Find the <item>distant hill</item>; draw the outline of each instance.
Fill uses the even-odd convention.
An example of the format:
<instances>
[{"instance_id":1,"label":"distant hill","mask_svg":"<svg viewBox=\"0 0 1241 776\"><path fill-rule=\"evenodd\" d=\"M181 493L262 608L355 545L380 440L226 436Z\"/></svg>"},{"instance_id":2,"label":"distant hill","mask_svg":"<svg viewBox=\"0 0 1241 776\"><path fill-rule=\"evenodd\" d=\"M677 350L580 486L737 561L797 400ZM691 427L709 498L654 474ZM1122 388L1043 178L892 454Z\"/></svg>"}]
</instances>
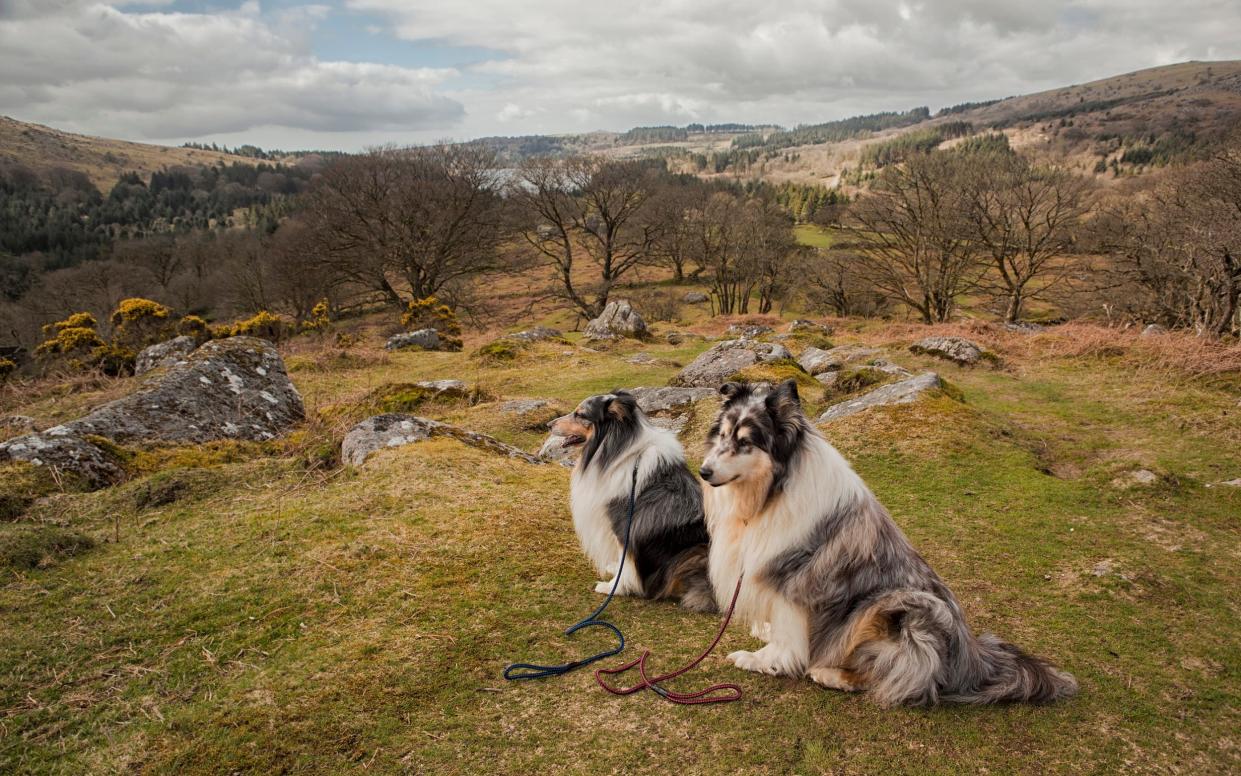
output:
<instances>
[{"instance_id":1,"label":"distant hill","mask_svg":"<svg viewBox=\"0 0 1241 776\"><path fill-rule=\"evenodd\" d=\"M214 165L219 162L230 164L239 162L256 163L261 160L214 151L173 147L93 137L65 132L48 127L0 116L0 162L14 161L40 174L58 168L85 173L94 185L106 195L125 172L136 172L144 179L163 168L185 165Z\"/></svg>"}]
</instances>

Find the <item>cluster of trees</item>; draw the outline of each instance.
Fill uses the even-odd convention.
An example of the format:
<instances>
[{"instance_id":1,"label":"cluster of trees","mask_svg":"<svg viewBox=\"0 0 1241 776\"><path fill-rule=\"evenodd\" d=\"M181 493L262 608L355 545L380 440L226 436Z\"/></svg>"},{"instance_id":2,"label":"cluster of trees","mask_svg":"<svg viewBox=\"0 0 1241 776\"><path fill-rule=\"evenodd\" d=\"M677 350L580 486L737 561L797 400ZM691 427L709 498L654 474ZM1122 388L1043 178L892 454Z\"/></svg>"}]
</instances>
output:
<instances>
[{"instance_id":1,"label":"cluster of trees","mask_svg":"<svg viewBox=\"0 0 1241 776\"><path fill-rule=\"evenodd\" d=\"M839 142L878 131L914 125L930 118L930 110L924 106L904 112L885 112L859 116L814 125L800 125L793 129L773 132L765 136L759 133L742 135L734 139L733 148L742 149L762 146L775 149L805 145Z\"/></svg>"}]
</instances>

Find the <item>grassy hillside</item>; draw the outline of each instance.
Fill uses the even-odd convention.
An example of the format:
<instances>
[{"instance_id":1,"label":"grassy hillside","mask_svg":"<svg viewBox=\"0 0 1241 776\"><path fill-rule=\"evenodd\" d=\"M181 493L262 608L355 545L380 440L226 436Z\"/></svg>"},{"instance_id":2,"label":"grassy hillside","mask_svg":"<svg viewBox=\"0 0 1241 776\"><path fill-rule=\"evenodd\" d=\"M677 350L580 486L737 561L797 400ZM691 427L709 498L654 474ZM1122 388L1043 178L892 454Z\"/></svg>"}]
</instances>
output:
<instances>
[{"instance_id":1,"label":"grassy hillside","mask_svg":"<svg viewBox=\"0 0 1241 776\"><path fill-rule=\"evenodd\" d=\"M498 674L513 659L553 659L599 648L597 634L565 639L558 632L597 604L591 569L576 547L568 513L566 469L517 463L443 439L386 451L358 469L308 466L391 383L455 376L483 389L484 403L430 404L417 410L535 448L544 418L504 415L496 402L521 396L553 399L546 417L612 386L660 385L709 343L622 345L601 350L577 343L539 345L506 364L483 364L468 354L487 337L470 337L465 353L384 353L374 328L346 353L304 337L282 348L313 419L285 441L264 445L219 445L141 454L133 481L98 494L57 493L0 526L0 630L0 772L592 773L1141 772L1220 773L1237 770L1241 643L1235 576L1241 554L1241 489L1206 485L1241 476L1238 352L1174 335L1146 338L1082 326L1030 336L979 325L964 331L1001 354L1003 368L962 369L907 352L924 327L841 321L835 342L869 342L906 367L935 367L964 395L857 415L824 428L959 596L973 623L1054 659L1080 677L1081 697L1057 706L886 711L802 681L740 673L722 658L730 650L754 647L745 627L732 627L718 651L681 688L734 680L746 688L743 702L720 707L674 708L650 694L616 699L598 690L587 672L540 683L507 684ZM656 670L677 665L709 641L717 620L666 605L619 599L608 613L632 640L627 656L651 648ZM27 413L45 424L133 387L118 381L69 391L32 386L5 395L0 411ZM697 406L684 438L696 466L713 404ZM1157 473L1154 486L1120 486L1137 467ZM50 538L76 532L96 546L59 549ZM41 548L32 564L9 551L21 541ZM805 399L815 409L829 401L812 388ZM630 363L637 350L654 355L654 364ZM714 334L723 321L693 327Z\"/></svg>"},{"instance_id":2,"label":"grassy hillside","mask_svg":"<svg viewBox=\"0 0 1241 776\"><path fill-rule=\"evenodd\" d=\"M65 132L41 125L23 122L0 115L0 161L11 160L39 172L58 167L85 173L94 185L106 194L124 172L139 172L144 179L162 168L180 165L211 165L221 162L228 164L255 161L244 157L211 151L163 146L87 136Z\"/></svg>"}]
</instances>

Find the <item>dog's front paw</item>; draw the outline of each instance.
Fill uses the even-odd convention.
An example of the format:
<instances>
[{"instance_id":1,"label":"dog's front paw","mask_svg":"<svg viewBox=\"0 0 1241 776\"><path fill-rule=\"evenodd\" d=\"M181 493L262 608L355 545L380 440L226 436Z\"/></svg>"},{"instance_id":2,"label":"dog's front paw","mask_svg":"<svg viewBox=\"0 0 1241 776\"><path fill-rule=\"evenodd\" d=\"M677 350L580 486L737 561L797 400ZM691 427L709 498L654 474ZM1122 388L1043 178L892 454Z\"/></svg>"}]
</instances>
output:
<instances>
[{"instance_id":1,"label":"dog's front paw","mask_svg":"<svg viewBox=\"0 0 1241 776\"><path fill-rule=\"evenodd\" d=\"M761 659L757 653L748 651L736 651L727 655L727 659L740 669L761 673L766 673L766 667L765 662Z\"/></svg>"},{"instance_id":2,"label":"dog's front paw","mask_svg":"<svg viewBox=\"0 0 1241 776\"><path fill-rule=\"evenodd\" d=\"M594 587L594 592L605 595L611 592L613 587L613 581L598 581Z\"/></svg>"}]
</instances>

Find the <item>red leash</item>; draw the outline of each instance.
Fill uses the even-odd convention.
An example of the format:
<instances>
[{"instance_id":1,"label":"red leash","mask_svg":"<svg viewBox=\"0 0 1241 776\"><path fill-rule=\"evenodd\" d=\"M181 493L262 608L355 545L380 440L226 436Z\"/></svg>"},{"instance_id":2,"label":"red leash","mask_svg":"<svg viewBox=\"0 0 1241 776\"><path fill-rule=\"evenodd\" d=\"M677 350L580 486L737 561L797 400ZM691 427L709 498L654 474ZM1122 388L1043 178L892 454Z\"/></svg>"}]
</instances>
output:
<instances>
[{"instance_id":1,"label":"red leash","mask_svg":"<svg viewBox=\"0 0 1241 776\"><path fill-rule=\"evenodd\" d=\"M659 685L664 682L680 676L691 670L704 660L719 643L733 615L741 587L741 578L739 577L732 599L717 634L711 644L691 662L678 670L652 678L647 676L646 662L651 650L645 650L639 658L613 668L596 669L595 678L600 687L615 695L629 695L648 688L672 703L689 705L731 702L742 699L742 690L738 685L730 683L716 684L696 692L684 693L667 690ZM637 666L642 682L631 687L621 688L610 686L602 679L603 674L622 674Z\"/></svg>"}]
</instances>

